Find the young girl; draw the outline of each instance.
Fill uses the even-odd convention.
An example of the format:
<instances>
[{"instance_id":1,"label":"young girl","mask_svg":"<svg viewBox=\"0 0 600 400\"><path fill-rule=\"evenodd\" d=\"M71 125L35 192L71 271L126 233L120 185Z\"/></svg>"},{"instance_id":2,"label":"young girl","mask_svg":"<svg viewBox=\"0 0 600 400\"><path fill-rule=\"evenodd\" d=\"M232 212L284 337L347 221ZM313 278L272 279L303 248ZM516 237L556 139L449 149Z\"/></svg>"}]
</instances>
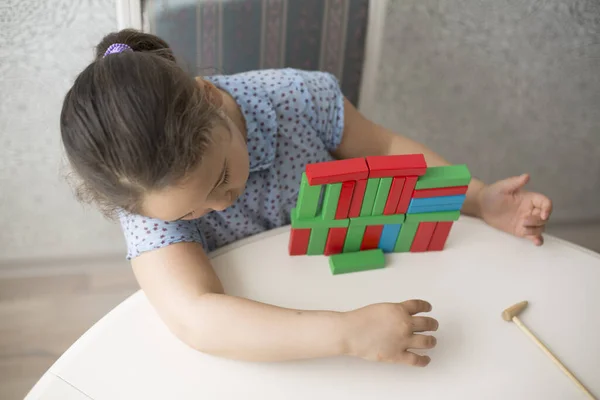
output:
<instances>
[{"instance_id":1,"label":"young girl","mask_svg":"<svg viewBox=\"0 0 600 400\"><path fill-rule=\"evenodd\" d=\"M106 215L119 215L125 235L133 268L139 284L165 323L180 339L197 350L221 356L252 361L275 361L347 354L372 360L406 363L425 367L431 359L408 350L435 347L435 337L418 333L437 330L439 324L432 318L415 314L431 311L431 304L418 299L396 304L375 304L349 312L291 310L226 295L206 256L207 252L251 235L290 223L289 212L295 206L302 171L307 163L374 155L424 153L429 166L448 164L443 158L422 145L366 120L343 96L335 78L327 73L282 69L192 79L178 66L168 45L158 37L126 29L106 36L97 47L97 59L80 74L65 98L61 118L61 134L69 161L81 181L79 192L85 200L94 202ZM522 189L530 177L526 175L505 179L488 186L473 178L462 211L481 218L492 226L541 245L543 228L552 210L549 198Z\"/></svg>"}]
</instances>

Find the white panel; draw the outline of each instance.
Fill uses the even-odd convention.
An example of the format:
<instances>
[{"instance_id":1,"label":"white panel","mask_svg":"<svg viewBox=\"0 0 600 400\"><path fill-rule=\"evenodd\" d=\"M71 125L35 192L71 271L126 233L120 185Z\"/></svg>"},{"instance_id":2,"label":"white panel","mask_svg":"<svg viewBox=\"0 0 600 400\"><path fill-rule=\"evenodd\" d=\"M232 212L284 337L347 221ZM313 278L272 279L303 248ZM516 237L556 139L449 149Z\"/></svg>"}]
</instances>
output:
<instances>
[{"instance_id":1,"label":"white panel","mask_svg":"<svg viewBox=\"0 0 600 400\"><path fill-rule=\"evenodd\" d=\"M141 0L116 0L117 19L118 29L132 28L142 30L142 21Z\"/></svg>"},{"instance_id":2,"label":"white panel","mask_svg":"<svg viewBox=\"0 0 600 400\"><path fill-rule=\"evenodd\" d=\"M385 16L388 0L371 0L369 3L369 15L365 48L365 57L362 76L358 109L367 116L375 101L376 91L377 75L379 67L385 23Z\"/></svg>"}]
</instances>

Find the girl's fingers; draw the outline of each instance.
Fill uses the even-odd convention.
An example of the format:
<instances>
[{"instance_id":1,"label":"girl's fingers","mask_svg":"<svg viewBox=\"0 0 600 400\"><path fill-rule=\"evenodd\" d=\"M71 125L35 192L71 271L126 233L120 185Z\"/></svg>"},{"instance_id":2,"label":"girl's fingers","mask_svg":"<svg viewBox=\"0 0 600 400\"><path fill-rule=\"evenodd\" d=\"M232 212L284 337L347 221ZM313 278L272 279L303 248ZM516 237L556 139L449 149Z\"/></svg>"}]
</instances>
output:
<instances>
[{"instance_id":1,"label":"girl's fingers","mask_svg":"<svg viewBox=\"0 0 600 400\"><path fill-rule=\"evenodd\" d=\"M541 218L540 216L531 215L526 217L525 217L523 221L523 225L527 227L538 227L542 226L546 224L546 221Z\"/></svg>"},{"instance_id":2,"label":"girl's fingers","mask_svg":"<svg viewBox=\"0 0 600 400\"><path fill-rule=\"evenodd\" d=\"M438 321L430 317L426 317L418 316L412 318L413 332L436 331L439 325Z\"/></svg>"},{"instance_id":3,"label":"girl's fingers","mask_svg":"<svg viewBox=\"0 0 600 400\"><path fill-rule=\"evenodd\" d=\"M537 246L543 245L543 238L542 234L545 230L545 224L540 226L522 226L518 235L526 238L531 241Z\"/></svg>"},{"instance_id":4,"label":"girl's fingers","mask_svg":"<svg viewBox=\"0 0 600 400\"><path fill-rule=\"evenodd\" d=\"M536 246L541 246L544 242L543 236L539 235L529 235L525 237L527 238L527 239L532 241Z\"/></svg>"},{"instance_id":5,"label":"girl's fingers","mask_svg":"<svg viewBox=\"0 0 600 400\"><path fill-rule=\"evenodd\" d=\"M542 201L541 208L541 218L544 220L548 220L552 212L552 203L550 199L546 198Z\"/></svg>"},{"instance_id":6,"label":"girl's fingers","mask_svg":"<svg viewBox=\"0 0 600 400\"><path fill-rule=\"evenodd\" d=\"M424 367L428 365L431 360L429 356L418 355L410 351L406 351L400 356L399 361L409 365L420 367Z\"/></svg>"},{"instance_id":7,"label":"girl's fingers","mask_svg":"<svg viewBox=\"0 0 600 400\"><path fill-rule=\"evenodd\" d=\"M522 226L520 230L521 232L520 231L521 236L527 237L528 236L541 236L542 234L545 230L545 226Z\"/></svg>"},{"instance_id":8,"label":"girl's fingers","mask_svg":"<svg viewBox=\"0 0 600 400\"><path fill-rule=\"evenodd\" d=\"M399 304L404 308L404 310L412 315L423 312L429 312L432 308L431 304L423 300L414 299L416 300L411 300L405 301Z\"/></svg>"},{"instance_id":9,"label":"girl's fingers","mask_svg":"<svg viewBox=\"0 0 600 400\"><path fill-rule=\"evenodd\" d=\"M436 338L430 335L414 334L410 340L408 348L415 349L430 349L436 346L437 342Z\"/></svg>"},{"instance_id":10,"label":"girl's fingers","mask_svg":"<svg viewBox=\"0 0 600 400\"><path fill-rule=\"evenodd\" d=\"M552 212L552 203L550 199L544 195L535 193L531 199L531 203L534 208L534 215L536 210L541 219L545 221L549 218Z\"/></svg>"}]
</instances>

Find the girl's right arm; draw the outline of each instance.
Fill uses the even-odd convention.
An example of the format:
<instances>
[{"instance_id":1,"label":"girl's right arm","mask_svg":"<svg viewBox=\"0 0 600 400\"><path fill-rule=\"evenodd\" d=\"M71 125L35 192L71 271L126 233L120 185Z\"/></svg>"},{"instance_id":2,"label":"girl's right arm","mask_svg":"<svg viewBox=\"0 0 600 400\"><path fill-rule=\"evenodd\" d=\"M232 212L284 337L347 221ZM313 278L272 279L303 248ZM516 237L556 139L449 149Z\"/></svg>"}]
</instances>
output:
<instances>
[{"instance_id":1,"label":"girl's right arm","mask_svg":"<svg viewBox=\"0 0 600 400\"><path fill-rule=\"evenodd\" d=\"M371 360L400 362L423 367L429 363L429 357L416 355L406 349L425 349L434 347L436 342L434 337L415 333L437 330L437 321L428 317L412 315L432 310L429 303L419 300L412 300L397 304L391 303L376 304L349 312L293 310L274 306L224 294L222 286L201 245L196 243L179 243L141 254L132 261L133 270L142 289L163 320L175 335L190 346L200 351L218 356L249 361L279 361L343 355L352 355Z\"/></svg>"}]
</instances>

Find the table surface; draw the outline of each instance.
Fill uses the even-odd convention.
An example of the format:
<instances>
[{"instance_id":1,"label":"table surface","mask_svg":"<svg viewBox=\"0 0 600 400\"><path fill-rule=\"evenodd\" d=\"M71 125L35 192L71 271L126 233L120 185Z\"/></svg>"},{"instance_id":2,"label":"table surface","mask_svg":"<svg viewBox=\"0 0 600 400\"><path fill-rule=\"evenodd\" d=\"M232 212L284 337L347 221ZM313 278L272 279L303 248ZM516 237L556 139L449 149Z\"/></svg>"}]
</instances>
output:
<instances>
[{"instance_id":1,"label":"table surface","mask_svg":"<svg viewBox=\"0 0 600 400\"><path fill-rule=\"evenodd\" d=\"M213 264L228 293L282 306L306 309L348 310L377 302L397 302L412 298L423 298L434 304L432 315L440 321L437 347L429 352L433 362L425 369L363 361L349 356L287 363L245 363L217 358L191 350L174 337L161 322L141 291L135 294L114 309L82 336L50 369L30 393L28 399L244 399L253 398L270 399L343 398L347 400L371 398L396 400L400 398L437 399L585 399L581 391L512 323L502 321L501 310L521 300L528 300L530 305L521 318L596 396L600 396L600 255L552 237L547 237L544 247L537 248L528 242L491 229L478 220L464 217L455 224L444 252L388 255L388 267L379 270L331 276L326 256L288 257L287 252L288 228L281 228L240 242L213 254Z\"/></svg>"}]
</instances>

